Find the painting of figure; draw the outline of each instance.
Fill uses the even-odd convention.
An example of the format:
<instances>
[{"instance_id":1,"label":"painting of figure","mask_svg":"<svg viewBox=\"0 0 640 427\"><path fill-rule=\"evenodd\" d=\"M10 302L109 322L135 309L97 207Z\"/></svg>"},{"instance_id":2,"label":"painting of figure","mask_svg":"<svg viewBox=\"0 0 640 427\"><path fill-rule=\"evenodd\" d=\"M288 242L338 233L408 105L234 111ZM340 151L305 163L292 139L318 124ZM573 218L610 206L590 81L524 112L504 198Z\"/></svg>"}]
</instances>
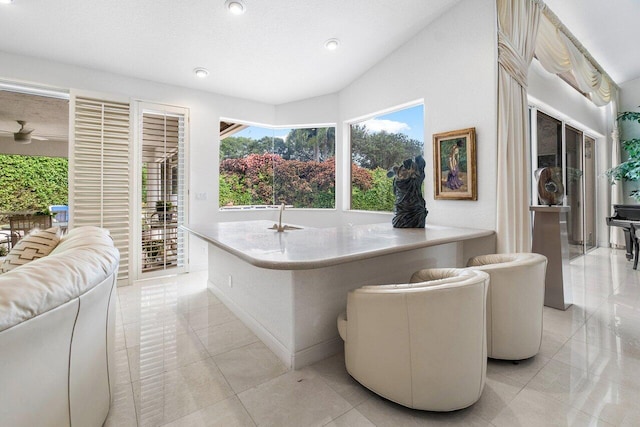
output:
<instances>
[{"instance_id":1,"label":"painting of figure","mask_svg":"<svg viewBox=\"0 0 640 427\"><path fill-rule=\"evenodd\" d=\"M461 130L434 135L434 171L435 199L472 200L477 200L475 176L475 128Z\"/></svg>"}]
</instances>

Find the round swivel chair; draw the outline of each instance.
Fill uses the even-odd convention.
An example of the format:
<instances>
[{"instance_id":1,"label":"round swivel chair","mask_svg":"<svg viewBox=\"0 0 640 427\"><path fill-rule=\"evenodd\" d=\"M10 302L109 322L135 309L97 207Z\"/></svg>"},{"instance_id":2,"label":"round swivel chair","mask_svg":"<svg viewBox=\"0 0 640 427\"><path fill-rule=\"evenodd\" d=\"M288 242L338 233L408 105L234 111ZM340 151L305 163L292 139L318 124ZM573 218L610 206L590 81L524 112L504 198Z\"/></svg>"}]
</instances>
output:
<instances>
[{"instance_id":1,"label":"round swivel chair","mask_svg":"<svg viewBox=\"0 0 640 427\"><path fill-rule=\"evenodd\" d=\"M469 260L468 267L488 273L490 277L490 282L487 300L487 343L488 357L496 359L511 360L527 359L536 355L540 348L543 329L543 312L547 258L542 255L534 253L513 253L511 254L496 254L477 256Z\"/></svg>"},{"instance_id":2,"label":"round swivel chair","mask_svg":"<svg viewBox=\"0 0 640 427\"><path fill-rule=\"evenodd\" d=\"M338 317L338 329L345 343L345 362L348 373L364 386L383 397L410 408L434 411L452 411L470 406L480 398L486 378L486 296L488 285L488 274L468 269L432 269L423 272L420 283L393 285L365 286L349 292L347 300L347 311Z\"/></svg>"}]
</instances>

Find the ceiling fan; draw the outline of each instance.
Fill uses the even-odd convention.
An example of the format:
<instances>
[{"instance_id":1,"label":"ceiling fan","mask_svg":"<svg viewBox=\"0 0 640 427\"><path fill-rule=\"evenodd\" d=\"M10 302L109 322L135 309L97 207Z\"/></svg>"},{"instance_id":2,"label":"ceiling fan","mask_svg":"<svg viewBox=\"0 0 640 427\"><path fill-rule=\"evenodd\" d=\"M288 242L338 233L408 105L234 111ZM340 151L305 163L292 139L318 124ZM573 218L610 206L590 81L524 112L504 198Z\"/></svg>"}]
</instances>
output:
<instances>
[{"instance_id":1,"label":"ceiling fan","mask_svg":"<svg viewBox=\"0 0 640 427\"><path fill-rule=\"evenodd\" d=\"M23 120L17 120L17 122L22 127L16 132L0 130L0 134L13 134L14 141L21 144L27 144L31 143L32 139L37 140L47 140L49 139L41 136L31 135L35 130L26 128L27 122Z\"/></svg>"}]
</instances>

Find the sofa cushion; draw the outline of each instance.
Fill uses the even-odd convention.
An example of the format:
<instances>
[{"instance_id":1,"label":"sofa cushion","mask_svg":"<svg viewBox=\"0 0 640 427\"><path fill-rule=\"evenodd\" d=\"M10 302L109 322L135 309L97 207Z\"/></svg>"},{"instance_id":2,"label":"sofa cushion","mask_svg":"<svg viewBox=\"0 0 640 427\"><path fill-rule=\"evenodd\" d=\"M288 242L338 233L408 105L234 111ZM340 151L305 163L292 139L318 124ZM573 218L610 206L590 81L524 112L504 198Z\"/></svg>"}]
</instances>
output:
<instances>
[{"instance_id":1,"label":"sofa cushion","mask_svg":"<svg viewBox=\"0 0 640 427\"><path fill-rule=\"evenodd\" d=\"M3 262L0 266L0 273L5 273L18 267L28 263L34 260L48 255L57 245L60 239L60 230L57 226L44 230L35 230L20 240L11 250Z\"/></svg>"}]
</instances>

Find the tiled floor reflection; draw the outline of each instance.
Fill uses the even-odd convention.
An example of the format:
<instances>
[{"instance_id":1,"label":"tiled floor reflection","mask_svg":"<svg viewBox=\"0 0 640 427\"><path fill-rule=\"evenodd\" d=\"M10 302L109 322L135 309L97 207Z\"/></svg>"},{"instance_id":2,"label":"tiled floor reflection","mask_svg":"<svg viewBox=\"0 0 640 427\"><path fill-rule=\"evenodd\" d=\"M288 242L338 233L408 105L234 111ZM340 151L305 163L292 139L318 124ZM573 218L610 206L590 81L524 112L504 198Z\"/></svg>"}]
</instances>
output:
<instances>
[{"instance_id":1,"label":"tiled floor reflection","mask_svg":"<svg viewBox=\"0 0 640 427\"><path fill-rule=\"evenodd\" d=\"M345 372L343 354L338 354L305 369L289 372L258 338L206 289L206 272L154 280L118 289L116 337L116 382L114 399L106 426L415 426L425 425L502 426L640 426L640 333L640 272L634 271L622 251L599 249L571 263L573 305L567 312L544 308L544 334L541 352L535 357L517 364L489 360L486 386L479 402L467 409L444 414L411 410L382 399L361 386Z\"/></svg>"}]
</instances>

